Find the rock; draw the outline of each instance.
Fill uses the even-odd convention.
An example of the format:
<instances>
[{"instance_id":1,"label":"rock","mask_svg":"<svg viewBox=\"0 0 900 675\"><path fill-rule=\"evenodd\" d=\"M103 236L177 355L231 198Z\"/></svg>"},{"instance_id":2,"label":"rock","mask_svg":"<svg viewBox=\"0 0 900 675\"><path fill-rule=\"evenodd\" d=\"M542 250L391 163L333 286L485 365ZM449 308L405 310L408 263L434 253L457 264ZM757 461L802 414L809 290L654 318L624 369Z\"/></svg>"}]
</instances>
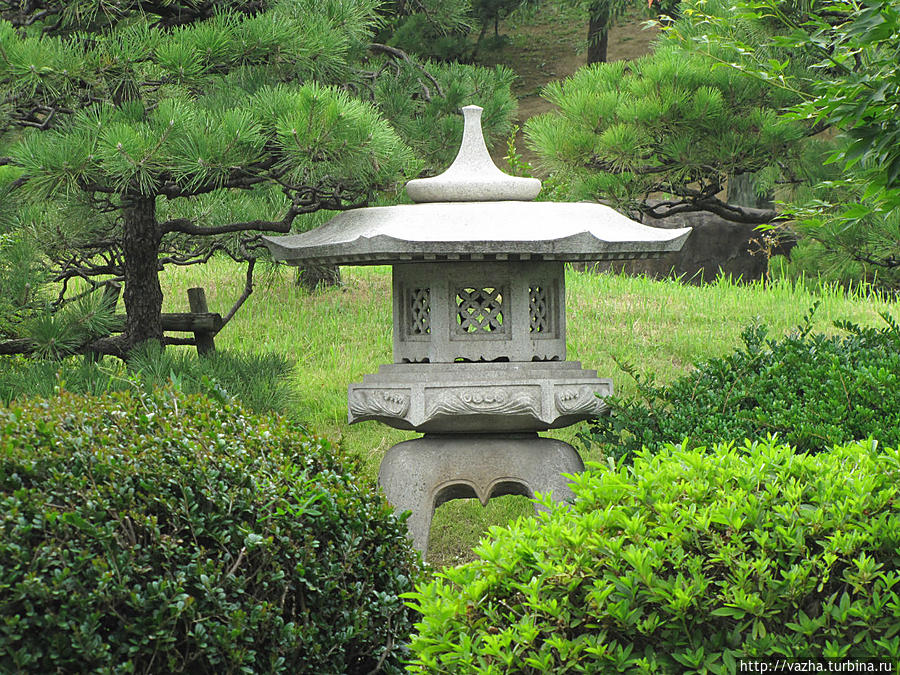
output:
<instances>
[{"instance_id":1,"label":"rock","mask_svg":"<svg viewBox=\"0 0 900 675\"><path fill-rule=\"evenodd\" d=\"M694 228L680 251L670 252L656 258L618 261L603 261L594 266L588 263L587 267L600 271L614 271L632 275L645 275L651 278L679 277L687 282L698 284L715 280L719 274L730 275L734 280L755 281L764 278L767 270L768 259L762 248L763 234L755 229L756 225L731 222L709 212L695 212L680 214L658 219L643 215L641 222L654 227L669 229L688 227ZM783 238L775 243L770 255L787 255L796 242Z\"/></svg>"}]
</instances>

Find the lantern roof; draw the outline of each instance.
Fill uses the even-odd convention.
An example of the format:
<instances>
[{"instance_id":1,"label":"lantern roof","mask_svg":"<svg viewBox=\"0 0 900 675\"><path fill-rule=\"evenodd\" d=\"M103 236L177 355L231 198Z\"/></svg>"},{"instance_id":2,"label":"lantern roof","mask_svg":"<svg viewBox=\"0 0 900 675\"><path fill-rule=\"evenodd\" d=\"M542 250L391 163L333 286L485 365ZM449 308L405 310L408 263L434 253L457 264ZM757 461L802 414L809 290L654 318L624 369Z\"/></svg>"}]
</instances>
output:
<instances>
[{"instance_id":1,"label":"lantern roof","mask_svg":"<svg viewBox=\"0 0 900 675\"><path fill-rule=\"evenodd\" d=\"M294 264L391 264L418 261L473 260L537 260L582 261L652 257L680 249L692 228L667 229L650 227L637 222L602 204L588 203L532 202L542 188L539 179L509 176L495 166L485 146L480 123L482 108L468 105L463 110L465 121L463 139L459 154L448 170L438 176L410 181L405 188L413 204L347 210L316 229L293 235L262 238L274 259Z\"/></svg>"}]
</instances>

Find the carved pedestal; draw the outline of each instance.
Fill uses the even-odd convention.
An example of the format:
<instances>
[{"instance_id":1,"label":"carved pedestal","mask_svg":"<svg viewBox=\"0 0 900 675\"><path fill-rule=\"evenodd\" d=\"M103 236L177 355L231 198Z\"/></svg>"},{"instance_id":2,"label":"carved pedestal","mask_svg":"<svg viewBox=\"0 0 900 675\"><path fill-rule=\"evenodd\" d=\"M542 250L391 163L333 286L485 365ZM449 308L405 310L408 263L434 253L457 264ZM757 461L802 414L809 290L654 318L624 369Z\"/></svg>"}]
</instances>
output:
<instances>
[{"instance_id":1,"label":"carved pedestal","mask_svg":"<svg viewBox=\"0 0 900 675\"><path fill-rule=\"evenodd\" d=\"M566 359L563 262L520 260L481 262L443 262L395 264L393 274L394 320L394 361L349 387L349 422L376 421L398 428L424 433L426 437L401 443L388 451L381 466L379 482L390 502L400 511L411 510L408 528L415 545L425 553L434 509L449 499L477 496L484 504L495 495L549 492L558 500L571 497L564 474L583 470L582 461L572 445L538 436L535 432L564 427L608 411L604 398L612 393L612 382Z\"/></svg>"},{"instance_id":2,"label":"carved pedestal","mask_svg":"<svg viewBox=\"0 0 900 675\"><path fill-rule=\"evenodd\" d=\"M379 483L388 499L398 512L412 511L407 523L409 534L416 548L426 555L432 518L436 507L452 499L477 497L484 506L491 497L516 494L533 498L537 492L550 493L554 501L565 501L573 497L564 474L581 472L585 466L573 446L561 441L539 437L535 434L428 434L421 438L403 442L389 449L382 462L379 473Z\"/></svg>"},{"instance_id":3,"label":"carved pedestal","mask_svg":"<svg viewBox=\"0 0 900 675\"><path fill-rule=\"evenodd\" d=\"M596 371L583 369L578 362L525 362L394 364L381 366L377 374L365 376L363 382L349 385L349 423L373 420L398 428L426 433L491 433L540 431L567 426L587 418L604 414L608 408L603 398L613 393L611 380L598 378Z\"/></svg>"}]
</instances>

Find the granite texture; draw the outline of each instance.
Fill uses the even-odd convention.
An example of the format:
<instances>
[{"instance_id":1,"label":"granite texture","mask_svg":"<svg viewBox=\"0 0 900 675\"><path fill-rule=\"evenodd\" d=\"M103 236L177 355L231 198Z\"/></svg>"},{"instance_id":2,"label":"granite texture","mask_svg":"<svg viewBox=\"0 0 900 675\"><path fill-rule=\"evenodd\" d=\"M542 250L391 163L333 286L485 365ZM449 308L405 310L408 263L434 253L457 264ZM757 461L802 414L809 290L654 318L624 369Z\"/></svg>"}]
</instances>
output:
<instances>
[{"instance_id":1,"label":"granite texture","mask_svg":"<svg viewBox=\"0 0 900 675\"><path fill-rule=\"evenodd\" d=\"M411 511L407 524L410 538L417 549L426 554L433 515L436 507L452 499L477 497L484 505L490 498L516 493L533 499L537 493L550 494L553 501L560 502L574 498L565 474L574 474L585 469L581 458L572 446L559 440L539 437L535 434L488 435L430 435L397 444L388 450L380 466L378 482L390 503L400 512Z\"/></svg>"},{"instance_id":2,"label":"granite texture","mask_svg":"<svg viewBox=\"0 0 900 675\"><path fill-rule=\"evenodd\" d=\"M350 384L348 394L348 422L353 423L375 420L396 428L427 433L500 433L540 431L562 427L605 414L609 408L602 398L612 395L612 380L597 377L596 371L583 369L579 362L563 361L543 362L499 362L432 364L394 364L381 366L377 374L366 375L361 383Z\"/></svg>"},{"instance_id":3,"label":"granite texture","mask_svg":"<svg viewBox=\"0 0 900 675\"><path fill-rule=\"evenodd\" d=\"M490 263L422 263L393 266L394 363L451 363L459 361L541 361L565 359L565 281L563 263L542 261L520 262L503 261Z\"/></svg>"},{"instance_id":4,"label":"granite texture","mask_svg":"<svg viewBox=\"0 0 900 675\"><path fill-rule=\"evenodd\" d=\"M344 212L317 229L294 235L262 238L276 260L298 265L310 261L338 264L393 264L417 261L478 260L524 260L539 259L563 261L619 260L649 257L680 249L690 232L690 228L666 229L644 226L602 204L508 201L481 202L434 203L364 208Z\"/></svg>"},{"instance_id":5,"label":"granite texture","mask_svg":"<svg viewBox=\"0 0 900 675\"><path fill-rule=\"evenodd\" d=\"M495 201L500 200L531 200L537 196L541 188L541 181L535 178L515 177L502 172L493 162L486 147L481 126L482 107L465 105L462 109L464 120L464 131L460 149L453 163L445 172L435 177L410 180L405 188L412 202Z\"/></svg>"}]
</instances>

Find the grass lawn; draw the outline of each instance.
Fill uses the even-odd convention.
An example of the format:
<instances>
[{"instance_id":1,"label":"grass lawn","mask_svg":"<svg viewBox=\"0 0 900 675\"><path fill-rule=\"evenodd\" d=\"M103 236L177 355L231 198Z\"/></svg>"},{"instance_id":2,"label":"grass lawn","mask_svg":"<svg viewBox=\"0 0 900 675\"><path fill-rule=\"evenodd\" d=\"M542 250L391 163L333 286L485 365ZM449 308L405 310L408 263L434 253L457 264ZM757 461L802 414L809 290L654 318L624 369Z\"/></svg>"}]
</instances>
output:
<instances>
[{"instance_id":1,"label":"grass lawn","mask_svg":"<svg viewBox=\"0 0 900 675\"><path fill-rule=\"evenodd\" d=\"M900 319L900 304L825 288L813 293L802 286L786 283L739 285L726 280L700 287L614 275L568 271L567 276L567 356L613 380L617 393L633 393L634 385L616 364L616 360L635 365L641 373L653 373L664 383L688 371L694 362L727 353L739 344L741 330L752 322L766 323L772 336L783 335L797 326L816 301L821 301L813 322L819 332L835 332L834 320L848 320L864 325L880 325L882 310ZM297 361L293 377L299 394L296 414L312 431L333 440L364 459L365 479L375 481L380 461L387 447L417 434L392 429L375 422L347 425L347 386L392 360L390 269L385 267L343 268L344 285L310 294L294 286L292 269L268 267L258 272L254 292L233 320L216 339L217 349L284 353ZM502 497L483 508L476 500L457 500L438 508L432 530L429 561L435 564L451 564L472 558L471 549L491 525L501 525L532 510L525 497ZM224 314L243 289L244 269L226 261L215 261L205 266L168 270L164 275L165 311L187 311L187 287L205 287L210 309ZM577 426L545 434L574 443Z\"/></svg>"}]
</instances>

